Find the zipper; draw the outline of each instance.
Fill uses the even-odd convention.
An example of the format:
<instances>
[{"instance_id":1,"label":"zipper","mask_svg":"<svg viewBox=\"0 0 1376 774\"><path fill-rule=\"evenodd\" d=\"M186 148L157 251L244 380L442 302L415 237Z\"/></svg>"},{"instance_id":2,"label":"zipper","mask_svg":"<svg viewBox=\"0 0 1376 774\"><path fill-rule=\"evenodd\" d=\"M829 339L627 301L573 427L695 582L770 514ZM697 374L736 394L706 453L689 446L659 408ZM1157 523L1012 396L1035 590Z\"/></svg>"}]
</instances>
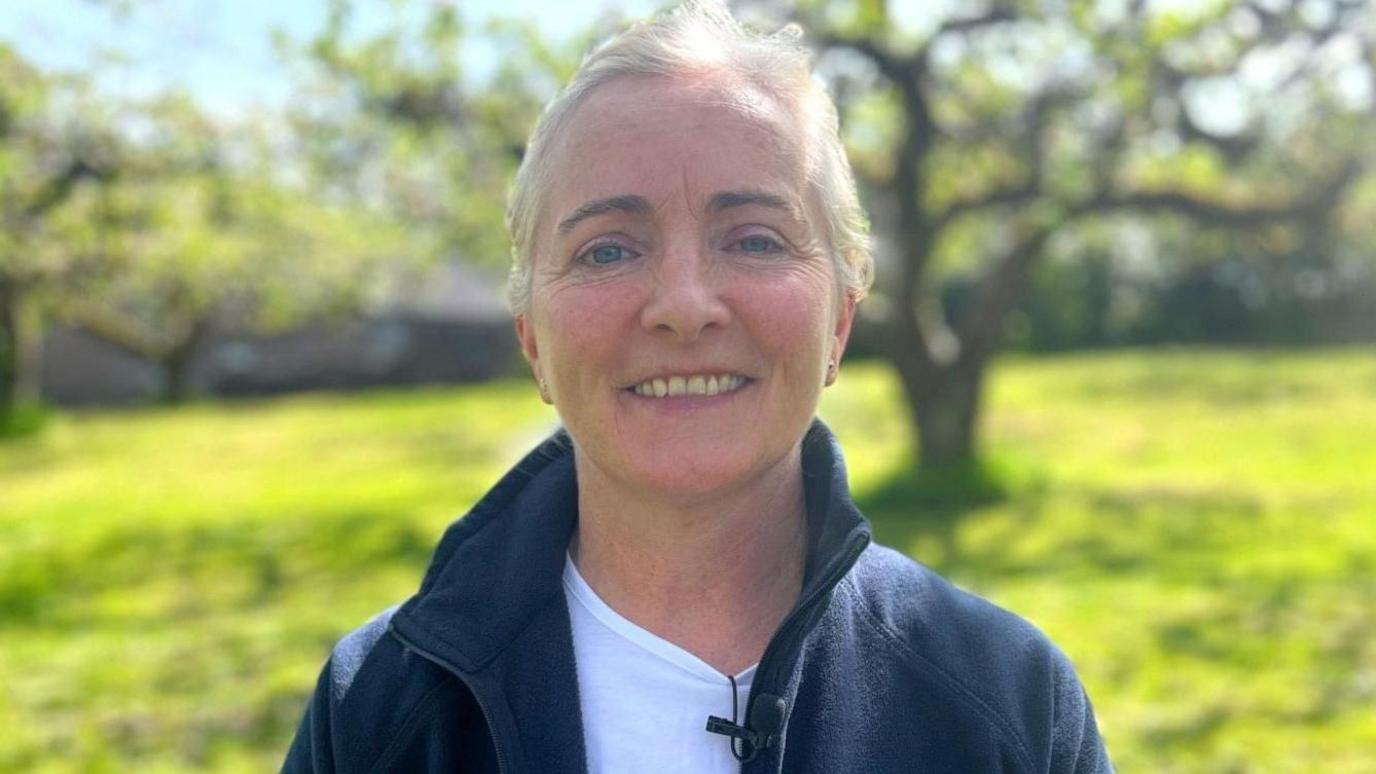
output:
<instances>
[{"instance_id":1,"label":"zipper","mask_svg":"<svg viewBox=\"0 0 1376 774\"><path fill-rule=\"evenodd\" d=\"M863 535L848 542L827 573L808 596L800 601L785 619L767 645L749 692L745 707L747 722L759 689L763 685L773 685L778 669L779 653L798 635L794 631L823 594L830 593L849 570L871 541ZM741 761L737 769L743 774L747 761Z\"/></svg>"},{"instance_id":2,"label":"zipper","mask_svg":"<svg viewBox=\"0 0 1376 774\"><path fill-rule=\"evenodd\" d=\"M487 725L493 745L499 773L509 771L500 741L488 707L471 682L455 665L421 647L397 629L390 621L388 627L390 633L418 655L442 668L460 680L473 697L479 708Z\"/></svg>"}]
</instances>

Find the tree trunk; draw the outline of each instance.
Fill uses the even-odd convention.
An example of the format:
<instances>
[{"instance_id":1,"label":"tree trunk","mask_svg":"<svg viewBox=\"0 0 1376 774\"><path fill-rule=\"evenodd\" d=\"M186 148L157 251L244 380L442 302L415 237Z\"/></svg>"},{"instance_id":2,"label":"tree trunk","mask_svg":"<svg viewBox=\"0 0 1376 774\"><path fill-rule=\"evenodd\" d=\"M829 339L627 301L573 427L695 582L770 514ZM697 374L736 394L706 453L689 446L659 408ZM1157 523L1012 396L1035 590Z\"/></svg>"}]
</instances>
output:
<instances>
[{"instance_id":1,"label":"tree trunk","mask_svg":"<svg viewBox=\"0 0 1376 774\"><path fill-rule=\"evenodd\" d=\"M190 397L190 368L197 350L205 334L207 327L203 321L197 321L190 326L185 338L169 349L159 362L162 372L162 391L159 397L159 402L165 405L180 405Z\"/></svg>"},{"instance_id":2,"label":"tree trunk","mask_svg":"<svg viewBox=\"0 0 1376 774\"><path fill-rule=\"evenodd\" d=\"M13 282L0 277L0 423L14 414L18 398L19 358L20 339L19 330L18 289Z\"/></svg>"},{"instance_id":3,"label":"tree trunk","mask_svg":"<svg viewBox=\"0 0 1376 774\"><path fill-rule=\"evenodd\" d=\"M912 412L919 449L919 466L924 469L943 469L970 464L975 459L977 422L982 394L985 361L968 363L963 360L940 369L935 379L923 384L906 384L905 388Z\"/></svg>"},{"instance_id":4,"label":"tree trunk","mask_svg":"<svg viewBox=\"0 0 1376 774\"><path fill-rule=\"evenodd\" d=\"M928 337L915 317L907 317L907 323L916 333L893 327L887 331L886 342L889 358L898 373L918 446L918 466L925 470L946 469L972 463L978 451L976 440L978 420L988 356L968 350L947 361L939 359L926 344ZM910 342L914 337L924 343L914 347Z\"/></svg>"},{"instance_id":5,"label":"tree trunk","mask_svg":"<svg viewBox=\"0 0 1376 774\"><path fill-rule=\"evenodd\" d=\"M173 406L185 403L189 395L189 389L187 375L188 366L185 360L169 359L161 363L162 376L161 391L158 397L158 402L164 405Z\"/></svg>"}]
</instances>

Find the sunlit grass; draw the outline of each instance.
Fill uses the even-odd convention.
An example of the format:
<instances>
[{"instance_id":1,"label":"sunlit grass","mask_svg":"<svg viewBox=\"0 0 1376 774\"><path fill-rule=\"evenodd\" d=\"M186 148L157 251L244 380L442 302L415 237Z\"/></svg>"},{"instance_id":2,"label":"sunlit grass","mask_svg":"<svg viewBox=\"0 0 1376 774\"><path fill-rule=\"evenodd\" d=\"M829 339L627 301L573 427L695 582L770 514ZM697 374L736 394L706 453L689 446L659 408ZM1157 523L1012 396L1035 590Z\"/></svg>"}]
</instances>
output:
<instances>
[{"instance_id":1,"label":"sunlit grass","mask_svg":"<svg viewBox=\"0 0 1376 774\"><path fill-rule=\"evenodd\" d=\"M0 446L0 605L0 770L275 770L322 657L341 631L412 591L437 537L554 419L515 383L468 389L285 399L271 402L59 417L41 436Z\"/></svg>"},{"instance_id":2,"label":"sunlit grass","mask_svg":"<svg viewBox=\"0 0 1376 774\"><path fill-rule=\"evenodd\" d=\"M986 424L989 453L978 498L912 479L907 422L896 385L882 366L848 366L821 410L843 440L854 486L882 539L1038 623L1072 656L1088 686L1119 770L1173 772L1371 772L1376 739L1376 395L1376 352L1246 353L1189 350L1003 361L994 375ZM0 445L0 771L275 771L329 646L340 634L413 591L440 532L555 422L526 381L471 388L296 398L180 409L57 415L39 432Z\"/></svg>"},{"instance_id":3,"label":"sunlit grass","mask_svg":"<svg viewBox=\"0 0 1376 774\"><path fill-rule=\"evenodd\" d=\"M1376 772L1376 591L1376 355L1355 351L1299 354L1181 351L1150 354L1116 353L1003 363L995 380L987 426L995 469L1007 471L1010 495L1001 502L924 508L892 502L905 474L872 482L870 514L881 537L1038 623L1072 656L1088 685L1116 761L1122 771L1187 772ZM865 434L845 434L852 458L865 448Z\"/></svg>"}]
</instances>

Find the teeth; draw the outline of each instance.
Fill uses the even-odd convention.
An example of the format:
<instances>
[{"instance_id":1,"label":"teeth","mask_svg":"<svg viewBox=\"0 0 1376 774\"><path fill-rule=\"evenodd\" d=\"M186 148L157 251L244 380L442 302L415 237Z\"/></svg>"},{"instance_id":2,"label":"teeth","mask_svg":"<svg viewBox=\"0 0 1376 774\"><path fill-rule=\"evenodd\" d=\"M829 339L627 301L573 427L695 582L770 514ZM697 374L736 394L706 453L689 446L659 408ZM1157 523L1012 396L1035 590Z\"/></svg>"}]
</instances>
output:
<instances>
[{"instance_id":1,"label":"teeth","mask_svg":"<svg viewBox=\"0 0 1376 774\"><path fill-rule=\"evenodd\" d=\"M673 376L666 379L658 378L645 381L634 386L632 391L643 397L711 396L730 392L740 388L747 380L741 376L728 374L714 375Z\"/></svg>"}]
</instances>

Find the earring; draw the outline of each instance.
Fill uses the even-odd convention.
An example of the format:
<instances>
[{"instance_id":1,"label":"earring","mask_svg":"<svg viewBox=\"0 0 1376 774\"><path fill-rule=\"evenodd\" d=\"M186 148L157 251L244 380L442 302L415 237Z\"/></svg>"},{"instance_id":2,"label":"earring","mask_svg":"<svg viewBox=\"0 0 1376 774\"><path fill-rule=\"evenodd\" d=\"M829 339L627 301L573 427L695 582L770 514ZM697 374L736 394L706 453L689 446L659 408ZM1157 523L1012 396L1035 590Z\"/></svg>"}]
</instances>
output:
<instances>
[{"instance_id":1,"label":"earring","mask_svg":"<svg viewBox=\"0 0 1376 774\"><path fill-rule=\"evenodd\" d=\"M547 381L544 377L538 377L537 381L539 394L544 402L549 403L553 403L549 393Z\"/></svg>"},{"instance_id":2,"label":"earring","mask_svg":"<svg viewBox=\"0 0 1376 774\"><path fill-rule=\"evenodd\" d=\"M830 386L834 381L837 374L837 360L832 356L827 362L825 385Z\"/></svg>"}]
</instances>

